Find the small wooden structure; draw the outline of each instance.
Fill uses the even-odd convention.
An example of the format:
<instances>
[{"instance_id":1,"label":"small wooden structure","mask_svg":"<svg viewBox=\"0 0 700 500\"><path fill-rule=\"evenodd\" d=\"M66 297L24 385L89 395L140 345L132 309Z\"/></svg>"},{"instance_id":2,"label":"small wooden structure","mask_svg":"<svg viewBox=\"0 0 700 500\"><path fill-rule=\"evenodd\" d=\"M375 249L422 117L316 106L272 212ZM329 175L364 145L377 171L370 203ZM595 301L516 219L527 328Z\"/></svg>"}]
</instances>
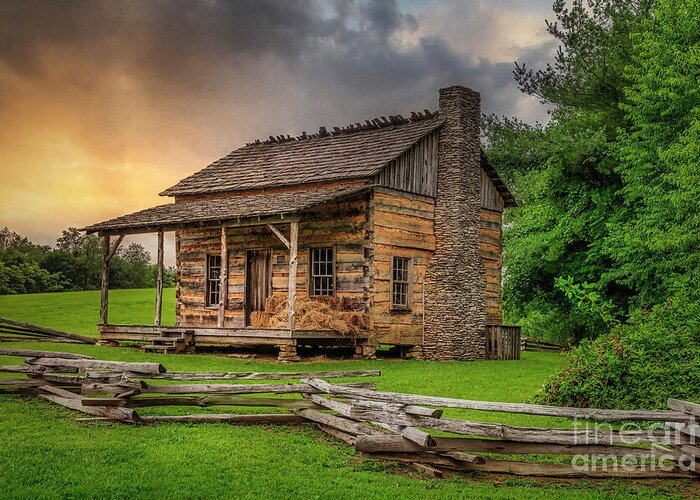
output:
<instances>
[{"instance_id":1,"label":"small wooden structure","mask_svg":"<svg viewBox=\"0 0 700 500\"><path fill-rule=\"evenodd\" d=\"M410 118L392 116L297 137L279 136L251 143L234 151L160 194L174 197L176 201L83 228L90 233L99 233L104 239L103 289L99 330L103 341L131 340L149 342L149 349L182 351L194 344L280 346L280 360L296 360L299 345L354 345L357 357L372 357L377 343L401 346L413 357L436 359L486 359L486 325L501 325L501 226L503 209L516 203L479 146L479 94L463 87L441 89L439 112L413 113ZM158 233L158 269L154 325L111 325L108 320L109 262L125 234ZM177 275L176 327L161 326L163 232L175 231ZM185 342L185 332L192 332L192 342Z\"/></svg>"},{"instance_id":2,"label":"small wooden structure","mask_svg":"<svg viewBox=\"0 0 700 500\"><path fill-rule=\"evenodd\" d=\"M502 325L488 325L486 329L486 350L488 359L497 360L519 360L521 349L521 333L519 327Z\"/></svg>"}]
</instances>

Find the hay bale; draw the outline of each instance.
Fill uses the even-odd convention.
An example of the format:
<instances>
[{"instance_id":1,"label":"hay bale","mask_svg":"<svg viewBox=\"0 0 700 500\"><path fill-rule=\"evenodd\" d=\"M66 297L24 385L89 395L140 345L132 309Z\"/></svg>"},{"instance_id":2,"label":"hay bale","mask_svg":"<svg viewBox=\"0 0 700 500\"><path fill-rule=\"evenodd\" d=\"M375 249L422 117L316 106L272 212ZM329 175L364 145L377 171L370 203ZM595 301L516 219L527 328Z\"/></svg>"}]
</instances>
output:
<instances>
[{"instance_id":1,"label":"hay bale","mask_svg":"<svg viewBox=\"0 0 700 500\"><path fill-rule=\"evenodd\" d=\"M286 310L287 306L287 297L282 295L270 295L266 300L265 307L265 311L270 313L274 315Z\"/></svg>"},{"instance_id":2,"label":"hay bale","mask_svg":"<svg viewBox=\"0 0 700 500\"><path fill-rule=\"evenodd\" d=\"M270 328L271 319L273 315L266 311L252 311L250 317L250 322L252 327L259 328Z\"/></svg>"},{"instance_id":3,"label":"hay bale","mask_svg":"<svg viewBox=\"0 0 700 500\"><path fill-rule=\"evenodd\" d=\"M331 296L323 296L319 297L301 297L297 299L295 320L296 328L302 330L320 330L333 331L345 336L355 336L369 329L369 319L366 313L355 310L345 311L344 307L357 308L357 301L353 300L350 302L343 298ZM251 325L262 328L286 328L288 324L286 298L281 296L271 296L267 299L265 312L251 315Z\"/></svg>"}]
</instances>

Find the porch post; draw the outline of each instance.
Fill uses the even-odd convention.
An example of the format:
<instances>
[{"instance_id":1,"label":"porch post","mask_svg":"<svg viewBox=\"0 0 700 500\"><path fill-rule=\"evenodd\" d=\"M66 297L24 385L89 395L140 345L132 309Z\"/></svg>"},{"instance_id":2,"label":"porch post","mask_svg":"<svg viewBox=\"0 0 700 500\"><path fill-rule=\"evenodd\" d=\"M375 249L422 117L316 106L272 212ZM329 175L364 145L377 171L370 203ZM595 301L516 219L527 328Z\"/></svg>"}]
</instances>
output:
<instances>
[{"instance_id":1,"label":"porch post","mask_svg":"<svg viewBox=\"0 0 700 500\"><path fill-rule=\"evenodd\" d=\"M228 259L227 236L227 231L226 227L221 227L221 261L219 299L219 304L217 322L217 327L222 328L224 325L228 286Z\"/></svg>"},{"instance_id":2,"label":"porch post","mask_svg":"<svg viewBox=\"0 0 700 500\"><path fill-rule=\"evenodd\" d=\"M124 237L123 234L119 236L113 247L110 247L110 235L103 235L103 257L101 283L100 325L108 325L108 303L109 281L109 264Z\"/></svg>"},{"instance_id":3,"label":"porch post","mask_svg":"<svg viewBox=\"0 0 700 500\"><path fill-rule=\"evenodd\" d=\"M164 251L163 247L164 241L164 234L162 230L158 232L157 264L156 265L156 292L155 313L154 326L160 326L161 322L162 310L163 280L163 270Z\"/></svg>"},{"instance_id":4,"label":"porch post","mask_svg":"<svg viewBox=\"0 0 700 500\"><path fill-rule=\"evenodd\" d=\"M110 236L103 236L103 260L102 265L101 288L100 320L100 324L104 325L108 324L108 301L109 279L109 262L108 257L110 249Z\"/></svg>"},{"instance_id":5,"label":"porch post","mask_svg":"<svg viewBox=\"0 0 700 500\"><path fill-rule=\"evenodd\" d=\"M290 223L289 256L289 271L288 294L288 328L291 332L295 330L295 304L297 288L296 284L297 274L297 265L298 261L297 257L298 249L298 238L299 226L297 221L293 221Z\"/></svg>"}]
</instances>

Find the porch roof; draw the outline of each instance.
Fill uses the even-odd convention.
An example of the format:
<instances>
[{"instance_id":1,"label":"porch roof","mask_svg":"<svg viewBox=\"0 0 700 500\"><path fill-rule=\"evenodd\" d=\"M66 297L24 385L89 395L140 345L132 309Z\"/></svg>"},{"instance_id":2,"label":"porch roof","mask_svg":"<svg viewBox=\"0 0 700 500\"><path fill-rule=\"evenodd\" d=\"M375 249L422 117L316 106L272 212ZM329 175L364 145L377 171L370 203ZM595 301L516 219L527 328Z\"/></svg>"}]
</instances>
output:
<instances>
[{"instance_id":1,"label":"porch roof","mask_svg":"<svg viewBox=\"0 0 700 500\"><path fill-rule=\"evenodd\" d=\"M370 188L365 185L355 185L337 188L322 188L299 191L267 193L187 201L180 201L150 208L88 226L80 229L88 233L127 234L174 230L201 227L211 224L221 224L242 219L292 215L324 203L355 195Z\"/></svg>"}]
</instances>

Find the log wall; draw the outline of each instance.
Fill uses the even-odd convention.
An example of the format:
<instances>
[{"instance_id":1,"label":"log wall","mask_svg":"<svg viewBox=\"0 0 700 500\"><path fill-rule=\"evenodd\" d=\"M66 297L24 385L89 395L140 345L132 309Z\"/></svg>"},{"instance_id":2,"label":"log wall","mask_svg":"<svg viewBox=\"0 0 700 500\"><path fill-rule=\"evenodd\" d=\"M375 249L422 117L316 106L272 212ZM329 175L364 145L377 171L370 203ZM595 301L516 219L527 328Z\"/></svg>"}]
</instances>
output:
<instances>
[{"instance_id":1,"label":"log wall","mask_svg":"<svg viewBox=\"0 0 700 500\"><path fill-rule=\"evenodd\" d=\"M358 310L367 310L369 302L369 267L368 260L369 234L367 230L368 194L356 199L323 205L310 212L300 221L297 284L297 292L299 297L308 295L308 270L309 248L313 246L334 246L336 261L336 295L356 299ZM179 231L176 235L177 255L177 269L176 312L178 325L216 326L217 307L205 307L206 253L219 255L221 247L220 229L209 229ZM274 295L288 296L289 250L266 226L228 227L228 258L229 282L224 327L245 327L246 251L256 249L272 249L272 291ZM283 233L288 235L288 224L277 226Z\"/></svg>"},{"instance_id":2,"label":"log wall","mask_svg":"<svg viewBox=\"0 0 700 500\"><path fill-rule=\"evenodd\" d=\"M358 309L369 312L371 332L378 343L408 346L422 345L424 333L424 283L428 262L435 250L436 243L434 229L435 205L432 198L387 188L379 187L372 193L354 199L323 205L305 215L300 222L297 286L298 297L308 295L308 273L309 247L334 245L336 264L336 295L354 298ZM176 312L178 325L216 326L217 307L204 307L206 254L220 254L220 229L181 230L176 234L177 268ZM228 229L229 265L229 282L224 327L245 327L246 250L272 249L272 291L274 295L286 296L288 292L289 250L266 226L232 227ZM487 324L501 325L502 211L483 207L480 211L480 253L486 277L485 294ZM411 258L411 281L410 310L392 310L390 302L392 260L394 256ZM284 234L288 234L288 224L277 225Z\"/></svg>"},{"instance_id":3,"label":"log wall","mask_svg":"<svg viewBox=\"0 0 700 500\"><path fill-rule=\"evenodd\" d=\"M480 216L480 251L486 277L485 301L486 309L486 325L501 325L502 319L501 287L502 273L502 215L504 202L502 197L486 174L482 172L482 196Z\"/></svg>"},{"instance_id":4,"label":"log wall","mask_svg":"<svg viewBox=\"0 0 700 500\"><path fill-rule=\"evenodd\" d=\"M421 345L423 341L424 310L423 291L425 274L429 259L435 250L434 221L434 203L431 198L380 188L376 189L370 202L370 215L373 243L371 263L374 271L372 282L370 308L370 328L379 343L410 346ZM407 257L411 259L412 289L410 299L410 310L392 310L390 304L392 260L393 256L400 257Z\"/></svg>"}]
</instances>

